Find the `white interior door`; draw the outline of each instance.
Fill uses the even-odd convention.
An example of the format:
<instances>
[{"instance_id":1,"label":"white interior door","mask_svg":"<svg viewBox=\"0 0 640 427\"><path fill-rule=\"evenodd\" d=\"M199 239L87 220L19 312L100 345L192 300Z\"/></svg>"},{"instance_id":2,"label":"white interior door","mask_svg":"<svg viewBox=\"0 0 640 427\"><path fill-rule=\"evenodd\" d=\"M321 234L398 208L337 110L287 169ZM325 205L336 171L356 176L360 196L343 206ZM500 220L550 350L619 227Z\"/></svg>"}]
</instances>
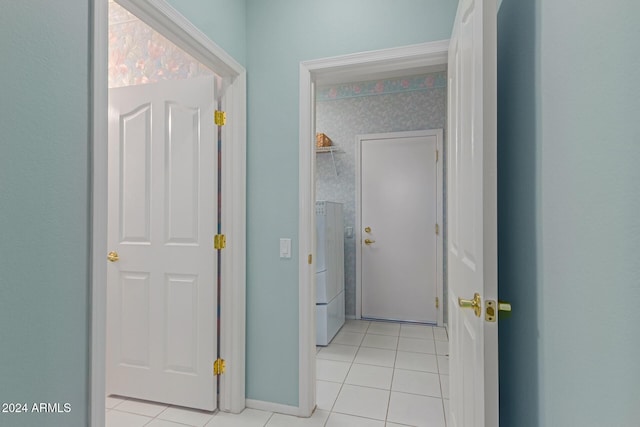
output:
<instances>
[{"instance_id":1,"label":"white interior door","mask_svg":"<svg viewBox=\"0 0 640 427\"><path fill-rule=\"evenodd\" d=\"M107 283L107 393L208 410L216 409L216 388L212 368L216 355L216 266L213 245L216 223L217 175L216 145L213 122L214 78L200 78L113 89L109 90L109 176L108 249L118 254L119 260L109 263Z\"/></svg>"},{"instance_id":2,"label":"white interior door","mask_svg":"<svg viewBox=\"0 0 640 427\"><path fill-rule=\"evenodd\" d=\"M436 152L443 136L441 130L419 133L413 132L364 136L359 138L360 156L360 257L362 317L371 318L436 323L438 318L438 311L436 307L437 285L437 251L438 237L436 227L438 219L438 187L441 183L437 173Z\"/></svg>"},{"instance_id":3,"label":"white interior door","mask_svg":"<svg viewBox=\"0 0 640 427\"><path fill-rule=\"evenodd\" d=\"M496 0L460 0L449 49L448 184L448 263L450 350L450 424L455 427L492 427L498 425L498 324L488 316L488 302L497 300L497 227L496 88ZM459 299L472 300L478 294L478 313L470 307L462 308Z\"/></svg>"}]
</instances>

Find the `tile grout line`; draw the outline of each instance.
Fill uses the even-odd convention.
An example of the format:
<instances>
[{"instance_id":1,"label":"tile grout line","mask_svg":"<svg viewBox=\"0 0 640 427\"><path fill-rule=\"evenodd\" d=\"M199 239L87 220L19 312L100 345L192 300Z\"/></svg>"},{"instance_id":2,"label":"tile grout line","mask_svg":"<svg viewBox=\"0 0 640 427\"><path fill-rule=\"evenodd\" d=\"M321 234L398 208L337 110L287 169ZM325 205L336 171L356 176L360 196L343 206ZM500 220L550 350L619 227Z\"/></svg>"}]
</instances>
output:
<instances>
[{"instance_id":1,"label":"tile grout line","mask_svg":"<svg viewBox=\"0 0 640 427\"><path fill-rule=\"evenodd\" d=\"M276 413L272 412L271 413L271 414L266 421L263 426L264 427L266 427L274 415Z\"/></svg>"},{"instance_id":2,"label":"tile grout line","mask_svg":"<svg viewBox=\"0 0 640 427\"><path fill-rule=\"evenodd\" d=\"M447 426L447 420L446 411L444 403L444 396L442 387L442 383L440 365L440 361L438 355L436 357L436 362L438 370L438 378L440 386L441 397L441 401L443 413L444 423L445 421L445 427ZM435 331L434 333L434 340L435 338Z\"/></svg>"},{"instance_id":3,"label":"tile grout line","mask_svg":"<svg viewBox=\"0 0 640 427\"><path fill-rule=\"evenodd\" d=\"M398 342L396 346L394 361L394 363L392 373L391 383L389 387L389 395L387 404L387 408L385 416L385 427L388 422L389 422L388 419L390 406L391 396L393 385L393 381L395 377L398 352L399 339L398 337Z\"/></svg>"}]
</instances>

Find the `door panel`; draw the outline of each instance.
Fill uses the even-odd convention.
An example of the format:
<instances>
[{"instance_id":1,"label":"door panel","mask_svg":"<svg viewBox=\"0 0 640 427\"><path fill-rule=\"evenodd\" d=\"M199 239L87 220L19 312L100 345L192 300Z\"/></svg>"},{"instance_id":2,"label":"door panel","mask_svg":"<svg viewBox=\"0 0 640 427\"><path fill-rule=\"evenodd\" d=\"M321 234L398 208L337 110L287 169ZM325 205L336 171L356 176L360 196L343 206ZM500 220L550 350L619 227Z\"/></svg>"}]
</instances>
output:
<instances>
[{"instance_id":1,"label":"door panel","mask_svg":"<svg viewBox=\"0 0 640 427\"><path fill-rule=\"evenodd\" d=\"M436 164L436 150L442 133L427 136L401 135L376 136L361 140L361 264L362 290L362 316L368 318L386 319L436 323L438 318L435 300L437 293L437 246L436 225L438 216L437 189L439 185ZM368 245L366 239L374 241ZM368 233L366 227L372 229Z\"/></svg>"},{"instance_id":2,"label":"door panel","mask_svg":"<svg viewBox=\"0 0 640 427\"><path fill-rule=\"evenodd\" d=\"M462 0L459 5L449 49L448 182L448 265L450 349L450 413L448 419L453 427L488 427L498 425L498 372L497 323L485 320L486 300L497 300L497 229L496 90L496 0ZM479 313L468 307L462 308L459 299L472 300L477 292L480 298Z\"/></svg>"},{"instance_id":3,"label":"door panel","mask_svg":"<svg viewBox=\"0 0 640 427\"><path fill-rule=\"evenodd\" d=\"M197 351L198 341L197 337L198 323L198 277L194 275L185 275L167 274L165 278L165 305L167 309L167 317L164 342L166 355L165 370L193 374L197 374Z\"/></svg>"},{"instance_id":4,"label":"door panel","mask_svg":"<svg viewBox=\"0 0 640 427\"><path fill-rule=\"evenodd\" d=\"M151 103L145 103L132 111L121 115L120 120L120 140L116 142L120 145L119 171L120 181L119 195L120 217L119 225L121 242L150 243L150 221L151 199L150 189L151 135Z\"/></svg>"},{"instance_id":5,"label":"door panel","mask_svg":"<svg viewBox=\"0 0 640 427\"><path fill-rule=\"evenodd\" d=\"M198 132L199 108L190 108L171 102L167 106L166 114L171 124L166 141L166 150L167 156L165 176L168 193L166 207L167 243L197 244L198 238L198 210L199 178L200 174L199 165L199 136Z\"/></svg>"},{"instance_id":6,"label":"door panel","mask_svg":"<svg viewBox=\"0 0 640 427\"><path fill-rule=\"evenodd\" d=\"M215 409L216 386L212 368L215 359L216 257L212 242L217 222L217 175L216 142L213 122L214 82L212 77L114 89L109 90L109 195L108 240L109 250L118 252L119 260L108 265L107 337L107 393L208 410Z\"/></svg>"},{"instance_id":7,"label":"door panel","mask_svg":"<svg viewBox=\"0 0 640 427\"><path fill-rule=\"evenodd\" d=\"M114 345L120 345L119 353L120 357L120 363L127 365L145 368L150 368L150 358L149 331L150 323L149 290L149 274L126 272L121 271L119 275L117 294L119 296L121 315L114 325L119 325L119 333L122 339Z\"/></svg>"}]
</instances>

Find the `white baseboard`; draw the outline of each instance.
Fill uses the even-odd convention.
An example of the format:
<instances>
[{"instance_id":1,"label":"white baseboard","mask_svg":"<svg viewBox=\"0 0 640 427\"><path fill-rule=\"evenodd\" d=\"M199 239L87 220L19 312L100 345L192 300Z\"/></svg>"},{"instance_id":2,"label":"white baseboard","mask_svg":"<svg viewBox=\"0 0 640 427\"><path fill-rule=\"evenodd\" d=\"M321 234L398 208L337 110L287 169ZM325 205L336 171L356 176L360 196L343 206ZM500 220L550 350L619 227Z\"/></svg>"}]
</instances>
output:
<instances>
[{"instance_id":1,"label":"white baseboard","mask_svg":"<svg viewBox=\"0 0 640 427\"><path fill-rule=\"evenodd\" d=\"M269 402L250 399L246 399L246 408L256 409L260 410L273 412L287 415L300 416L300 408L292 406Z\"/></svg>"}]
</instances>

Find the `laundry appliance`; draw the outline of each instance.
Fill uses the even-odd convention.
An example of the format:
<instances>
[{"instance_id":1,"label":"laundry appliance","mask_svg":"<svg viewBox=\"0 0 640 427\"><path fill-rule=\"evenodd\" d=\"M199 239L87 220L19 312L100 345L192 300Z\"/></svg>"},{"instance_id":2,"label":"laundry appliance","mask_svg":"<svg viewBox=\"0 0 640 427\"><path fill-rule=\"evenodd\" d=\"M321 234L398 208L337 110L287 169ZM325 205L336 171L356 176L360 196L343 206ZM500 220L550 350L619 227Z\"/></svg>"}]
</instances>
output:
<instances>
[{"instance_id":1,"label":"laundry appliance","mask_svg":"<svg viewBox=\"0 0 640 427\"><path fill-rule=\"evenodd\" d=\"M327 346L345 322L344 269L344 243L343 204L329 201L316 201L316 230L317 234L316 261L316 286L317 294L316 305L317 345Z\"/></svg>"}]
</instances>

